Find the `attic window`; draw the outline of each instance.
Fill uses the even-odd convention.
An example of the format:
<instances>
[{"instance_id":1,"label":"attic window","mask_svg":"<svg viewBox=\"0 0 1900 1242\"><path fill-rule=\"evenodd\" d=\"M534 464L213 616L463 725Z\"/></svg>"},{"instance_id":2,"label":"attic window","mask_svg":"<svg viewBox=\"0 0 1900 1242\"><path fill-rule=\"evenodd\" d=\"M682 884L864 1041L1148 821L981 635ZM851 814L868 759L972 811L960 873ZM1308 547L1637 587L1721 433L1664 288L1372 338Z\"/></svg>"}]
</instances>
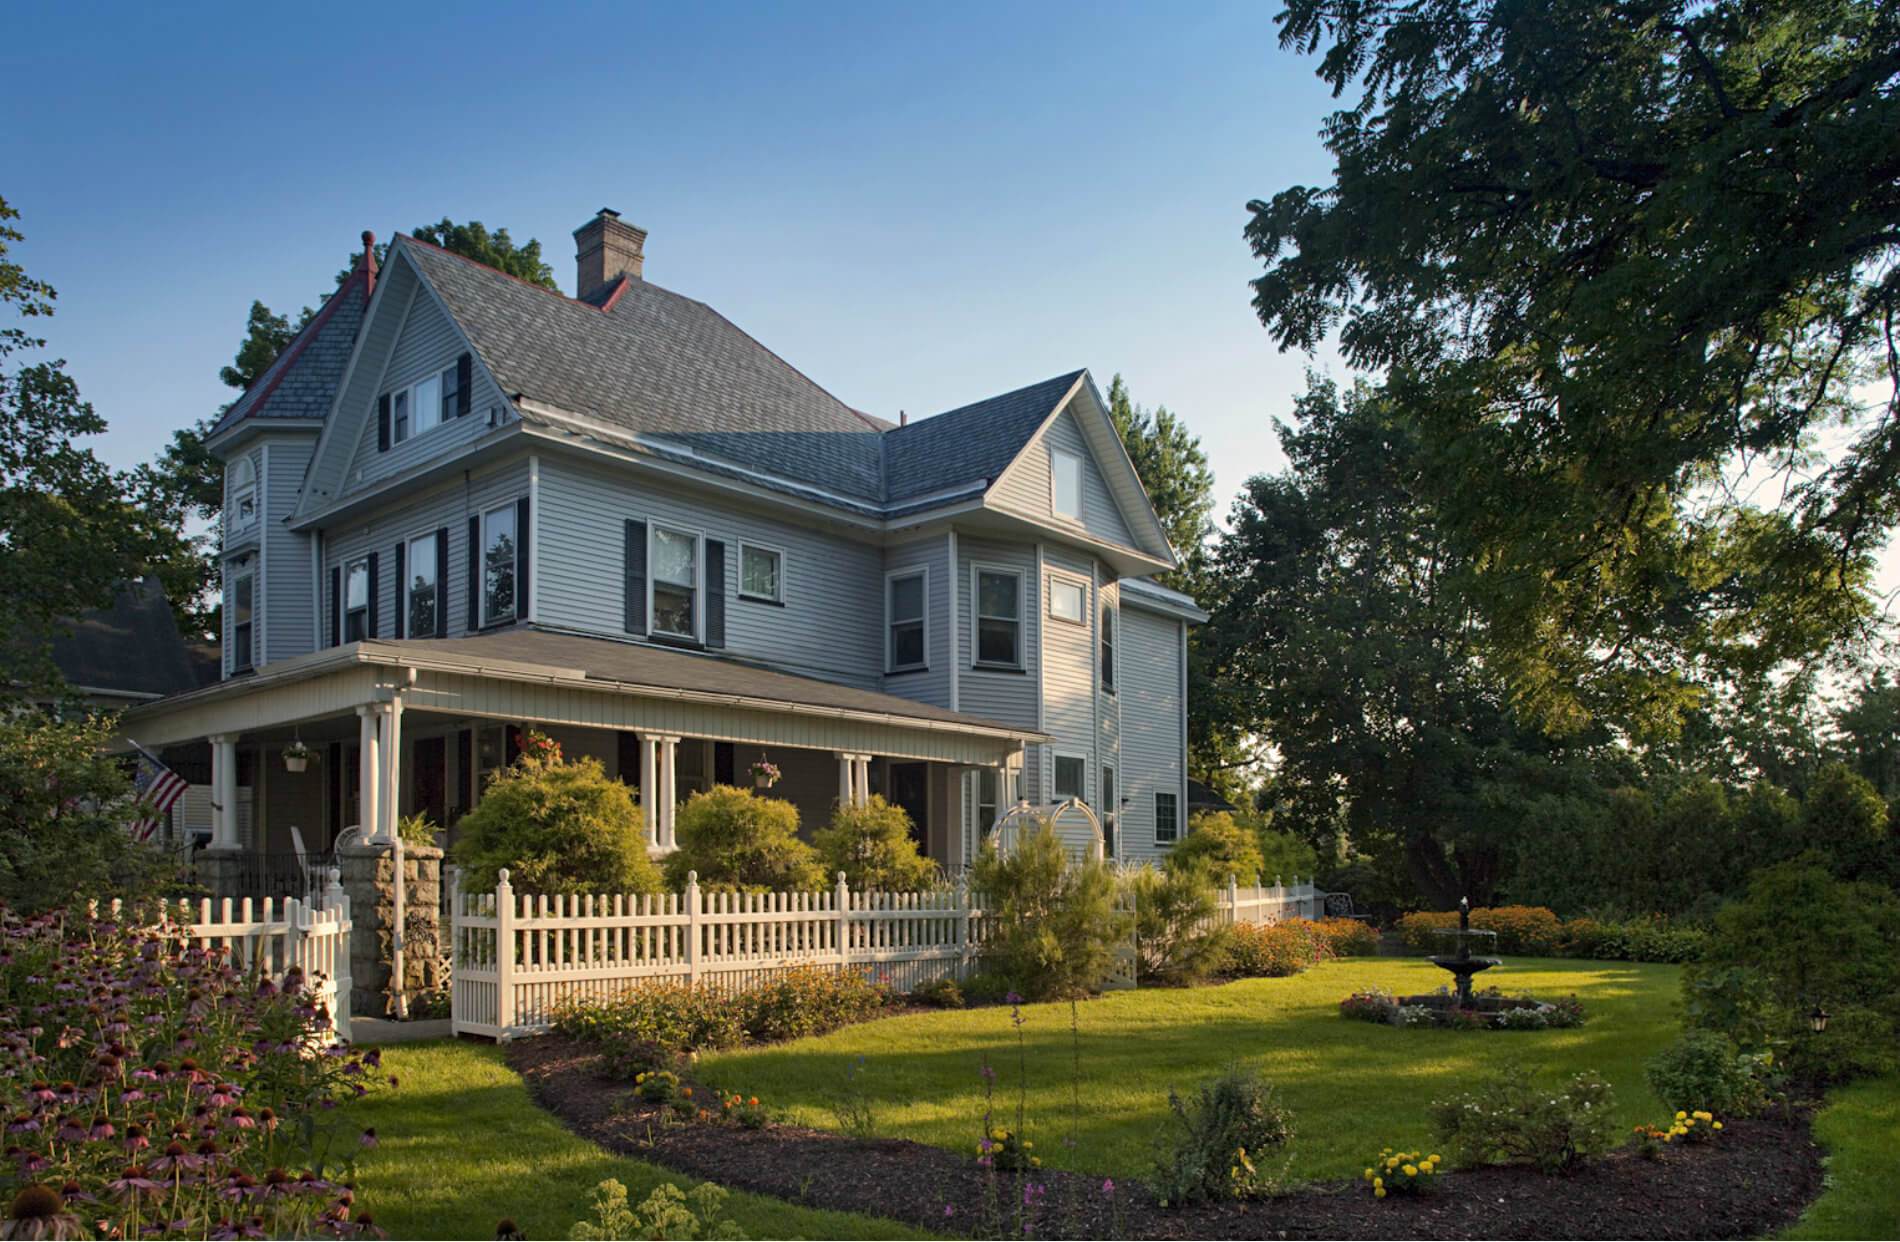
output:
<instances>
[{"instance_id":1,"label":"attic window","mask_svg":"<svg viewBox=\"0 0 1900 1242\"><path fill-rule=\"evenodd\" d=\"M1081 516L1082 464L1078 455L1057 448L1051 452L1051 503L1054 514L1079 521Z\"/></svg>"},{"instance_id":2,"label":"attic window","mask_svg":"<svg viewBox=\"0 0 1900 1242\"><path fill-rule=\"evenodd\" d=\"M257 512L256 468L252 458L248 455L238 459L231 467L227 484L227 529L234 532L248 528L256 521Z\"/></svg>"}]
</instances>

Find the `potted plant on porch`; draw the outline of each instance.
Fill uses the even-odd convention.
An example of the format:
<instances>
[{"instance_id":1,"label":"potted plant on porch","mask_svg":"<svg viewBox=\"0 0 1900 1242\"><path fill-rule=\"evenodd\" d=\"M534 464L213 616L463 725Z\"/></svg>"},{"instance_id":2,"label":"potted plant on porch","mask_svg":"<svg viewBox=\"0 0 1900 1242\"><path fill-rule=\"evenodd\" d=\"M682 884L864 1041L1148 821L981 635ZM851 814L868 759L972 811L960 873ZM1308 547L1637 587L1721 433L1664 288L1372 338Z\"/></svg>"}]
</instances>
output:
<instances>
[{"instance_id":1,"label":"potted plant on porch","mask_svg":"<svg viewBox=\"0 0 1900 1242\"><path fill-rule=\"evenodd\" d=\"M313 755L313 750L299 740L294 740L283 748L282 756L287 771L293 773L304 772Z\"/></svg>"},{"instance_id":2,"label":"potted plant on porch","mask_svg":"<svg viewBox=\"0 0 1900 1242\"><path fill-rule=\"evenodd\" d=\"M781 778L781 771L776 765L766 760L762 759L751 764L749 770L753 778L755 789L762 791L772 788Z\"/></svg>"}]
</instances>

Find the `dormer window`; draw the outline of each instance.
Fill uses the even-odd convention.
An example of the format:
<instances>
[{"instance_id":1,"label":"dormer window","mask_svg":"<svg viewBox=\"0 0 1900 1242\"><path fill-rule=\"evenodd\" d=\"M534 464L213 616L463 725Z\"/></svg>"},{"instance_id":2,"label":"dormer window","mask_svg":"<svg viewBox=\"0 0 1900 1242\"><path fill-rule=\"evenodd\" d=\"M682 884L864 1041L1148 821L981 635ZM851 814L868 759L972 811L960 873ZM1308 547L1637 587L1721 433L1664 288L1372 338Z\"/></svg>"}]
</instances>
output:
<instances>
[{"instance_id":1,"label":"dormer window","mask_svg":"<svg viewBox=\"0 0 1900 1242\"><path fill-rule=\"evenodd\" d=\"M257 519L257 488L256 469L253 459L247 455L232 463L227 482L227 531L236 532L249 528Z\"/></svg>"},{"instance_id":2,"label":"dormer window","mask_svg":"<svg viewBox=\"0 0 1900 1242\"><path fill-rule=\"evenodd\" d=\"M1051 453L1051 504L1054 515L1079 521L1081 517L1082 463L1079 455L1055 448Z\"/></svg>"}]
</instances>

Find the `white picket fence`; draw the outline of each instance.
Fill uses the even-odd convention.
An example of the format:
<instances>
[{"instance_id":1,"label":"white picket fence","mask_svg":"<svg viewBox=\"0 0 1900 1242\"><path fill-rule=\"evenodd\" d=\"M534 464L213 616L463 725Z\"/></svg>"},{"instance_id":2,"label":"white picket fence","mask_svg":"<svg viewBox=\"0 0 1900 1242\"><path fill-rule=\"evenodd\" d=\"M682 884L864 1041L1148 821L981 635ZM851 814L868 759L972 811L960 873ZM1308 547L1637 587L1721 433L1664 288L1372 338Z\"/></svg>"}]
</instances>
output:
<instances>
[{"instance_id":1,"label":"white picket fence","mask_svg":"<svg viewBox=\"0 0 1900 1242\"><path fill-rule=\"evenodd\" d=\"M91 902L93 914L109 912L115 920L134 916L172 936L201 947L228 949L233 964L243 972L257 971L280 985L292 966L301 968L305 981L331 1019L331 1032L344 1043L351 1039L350 907L336 870L331 868L319 902L313 903L292 898L184 900L131 910L116 898L106 906Z\"/></svg>"},{"instance_id":2,"label":"white picket fence","mask_svg":"<svg viewBox=\"0 0 1900 1242\"><path fill-rule=\"evenodd\" d=\"M655 895L527 895L514 893L505 869L494 893L464 893L457 884L451 902L453 1032L505 1039L545 1030L554 1007L565 1000L611 997L640 982L664 981L738 991L795 967L865 971L900 993L944 977L965 978L971 972L985 933L984 912L966 886L912 893L852 892L841 878L829 892L757 893L703 892L692 875L684 892ZM1119 957L1113 988L1134 986L1133 941Z\"/></svg>"},{"instance_id":3,"label":"white picket fence","mask_svg":"<svg viewBox=\"0 0 1900 1242\"><path fill-rule=\"evenodd\" d=\"M1244 886L1231 878L1219 895L1220 921L1225 924L1273 924L1288 918L1319 919L1322 915L1324 896L1310 878L1303 884L1296 875L1291 885L1283 885L1277 876L1273 885L1255 884Z\"/></svg>"}]
</instances>

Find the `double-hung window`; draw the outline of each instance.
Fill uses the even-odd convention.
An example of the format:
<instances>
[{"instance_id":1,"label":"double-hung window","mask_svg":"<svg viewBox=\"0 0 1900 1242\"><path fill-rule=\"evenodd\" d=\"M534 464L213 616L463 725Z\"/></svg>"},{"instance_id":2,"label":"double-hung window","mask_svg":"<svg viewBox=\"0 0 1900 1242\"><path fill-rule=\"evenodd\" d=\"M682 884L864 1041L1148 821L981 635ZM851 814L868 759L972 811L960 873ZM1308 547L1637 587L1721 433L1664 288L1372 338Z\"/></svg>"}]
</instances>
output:
<instances>
[{"instance_id":1,"label":"double-hung window","mask_svg":"<svg viewBox=\"0 0 1900 1242\"><path fill-rule=\"evenodd\" d=\"M890 576L887 580L887 671L895 673L926 668L925 620L927 591L925 570L920 569Z\"/></svg>"},{"instance_id":2,"label":"double-hung window","mask_svg":"<svg viewBox=\"0 0 1900 1242\"><path fill-rule=\"evenodd\" d=\"M1022 578L1018 573L980 569L975 574L976 666L1015 670L1022 667L1021 616Z\"/></svg>"},{"instance_id":3,"label":"double-hung window","mask_svg":"<svg viewBox=\"0 0 1900 1242\"><path fill-rule=\"evenodd\" d=\"M1112 858L1117 854L1118 817L1119 805L1117 799L1115 769L1109 765L1103 765L1100 777L1100 805L1098 809L1101 818L1106 855Z\"/></svg>"},{"instance_id":4,"label":"double-hung window","mask_svg":"<svg viewBox=\"0 0 1900 1242\"><path fill-rule=\"evenodd\" d=\"M1064 577L1052 575L1049 581L1049 613L1052 618L1078 625L1085 624L1087 588L1085 584Z\"/></svg>"},{"instance_id":5,"label":"double-hung window","mask_svg":"<svg viewBox=\"0 0 1900 1242\"><path fill-rule=\"evenodd\" d=\"M987 840L994 828L999 814L999 798L1002 792L999 774L995 769L987 768L976 771L976 819L979 842Z\"/></svg>"},{"instance_id":6,"label":"double-hung window","mask_svg":"<svg viewBox=\"0 0 1900 1242\"><path fill-rule=\"evenodd\" d=\"M1055 515L1079 521L1081 517L1082 461L1078 455L1059 449L1051 451L1051 506Z\"/></svg>"},{"instance_id":7,"label":"double-hung window","mask_svg":"<svg viewBox=\"0 0 1900 1242\"><path fill-rule=\"evenodd\" d=\"M458 409L459 389L457 368L453 366L428 375L412 384L388 393L390 412L390 441L400 443L454 418Z\"/></svg>"},{"instance_id":8,"label":"double-hung window","mask_svg":"<svg viewBox=\"0 0 1900 1242\"><path fill-rule=\"evenodd\" d=\"M484 512L482 523L483 552L482 559L482 598L481 619L484 626L513 620L516 615L518 593L516 580L518 559L517 554L516 505L510 504Z\"/></svg>"},{"instance_id":9,"label":"double-hung window","mask_svg":"<svg viewBox=\"0 0 1900 1242\"><path fill-rule=\"evenodd\" d=\"M1086 800L1085 786L1087 761L1084 757L1057 754L1053 760L1054 797L1058 802L1072 798Z\"/></svg>"},{"instance_id":10,"label":"double-hung window","mask_svg":"<svg viewBox=\"0 0 1900 1242\"><path fill-rule=\"evenodd\" d=\"M652 528L652 572L651 576L653 631L658 634L691 640L698 640L699 537L693 534L656 526Z\"/></svg>"},{"instance_id":11,"label":"double-hung window","mask_svg":"<svg viewBox=\"0 0 1900 1242\"><path fill-rule=\"evenodd\" d=\"M738 595L746 599L776 604L784 602L783 569L783 555L778 550L741 542L740 547L740 578Z\"/></svg>"},{"instance_id":12,"label":"double-hung window","mask_svg":"<svg viewBox=\"0 0 1900 1242\"><path fill-rule=\"evenodd\" d=\"M253 667L253 622L255 575L248 571L235 579L233 586L233 671L245 671Z\"/></svg>"},{"instance_id":13,"label":"double-hung window","mask_svg":"<svg viewBox=\"0 0 1900 1242\"><path fill-rule=\"evenodd\" d=\"M247 455L238 459L230 468L227 484L227 530L235 532L247 529L257 520L257 489L256 468L252 458Z\"/></svg>"},{"instance_id":14,"label":"double-hung window","mask_svg":"<svg viewBox=\"0 0 1900 1242\"><path fill-rule=\"evenodd\" d=\"M405 611L407 623L405 633L411 638L432 637L441 633L438 611L438 576L441 568L437 563L437 538L432 534L413 539L408 543L406 557L406 582L403 599L399 604Z\"/></svg>"},{"instance_id":15,"label":"double-hung window","mask_svg":"<svg viewBox=\"0 0 1900 1242\"><path fill-rule=\"evenodd\" d=\"M367 557L349 561L344 570L344 643L362 641L368 637L368 625L370 594L373 587Z\"/></svg>"},{"instance_id":16,"label":"double-hung window","mask_svg":"<svg viewBox=\"0 0 1900 1242\"><path fill-rule=\"evenodd\" d=\"M1100 671L1101 685L1105 693L1114 694L1116 689L1116 670L1115 649L1117 616L1114 609L1105 604L1101 611L1100 650Z\"/></svg>"},{"instance_id":17,"label":"double-hung window","mask_svg":"<svg viewBox=\"0 0 1900 1242\"><path fill-rule=\"evenodd\" d=\"M1155 793L1155 840L1159 845L1178 841L1180 830L1178 793L1169 791Z\"/></svg>"}]
</instances>

